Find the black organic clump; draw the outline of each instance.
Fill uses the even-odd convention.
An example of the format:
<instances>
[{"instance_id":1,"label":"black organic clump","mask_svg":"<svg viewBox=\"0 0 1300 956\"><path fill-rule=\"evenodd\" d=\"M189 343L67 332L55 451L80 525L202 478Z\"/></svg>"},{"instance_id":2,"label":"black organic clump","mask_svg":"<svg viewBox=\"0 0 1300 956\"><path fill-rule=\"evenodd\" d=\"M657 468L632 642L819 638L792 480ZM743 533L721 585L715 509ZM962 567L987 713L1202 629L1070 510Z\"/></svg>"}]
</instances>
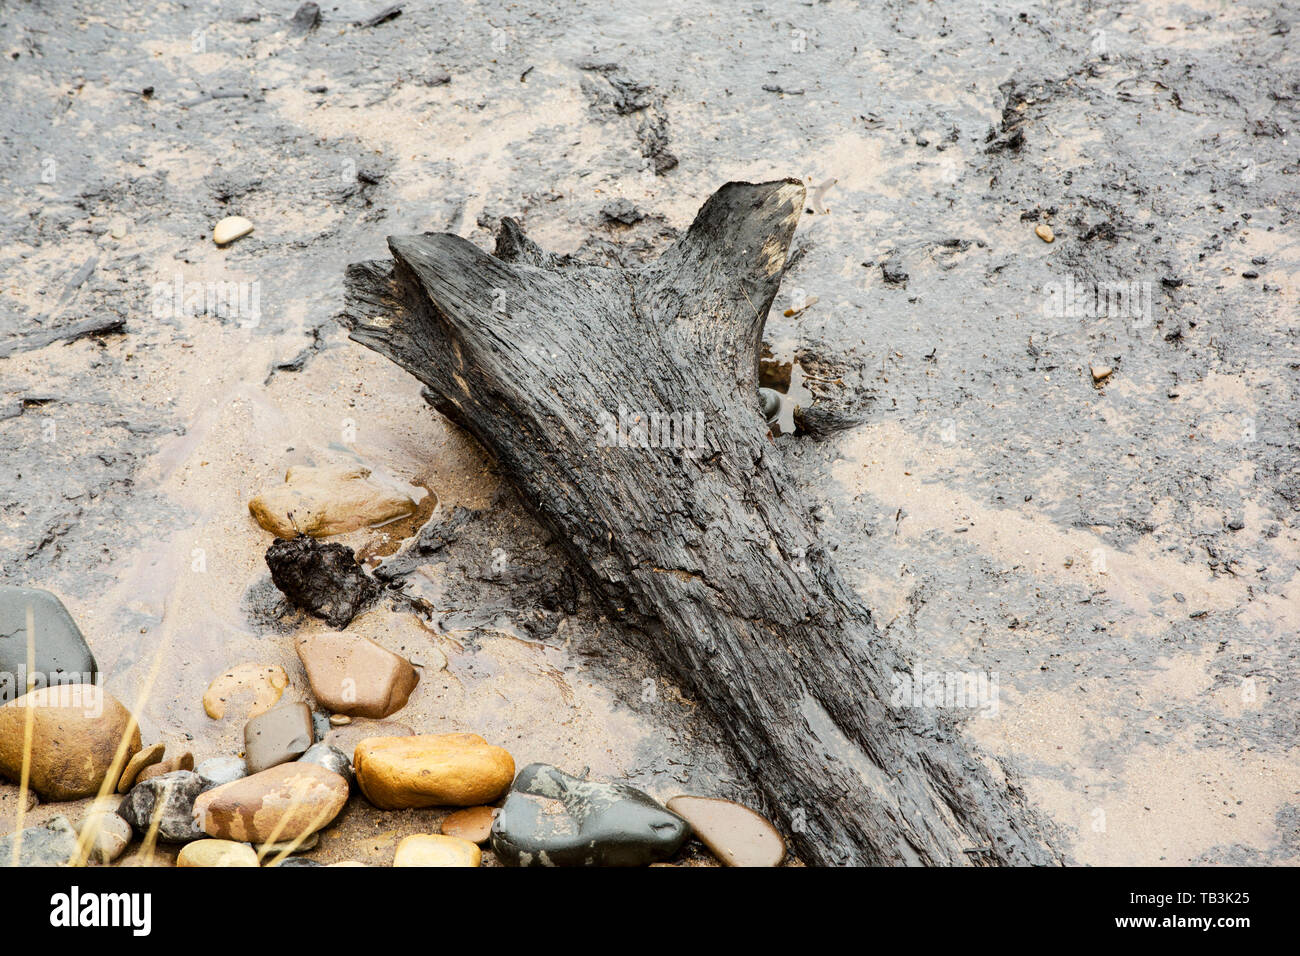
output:
<instances>
[{"instance_id":1,"label":"black organic clump","mask_svg":"<svg viewBox=\"0 0 1300 956\"><path fill-rule=\"evenodd\" d=\"M352 548L337 543L323 544L305 534L290 540L276 539L265 555L273 583L293 605L324 619L337 630L346 627L356 615L379 595L381 587L356 561Z\"/></svg>"}]
</instances>

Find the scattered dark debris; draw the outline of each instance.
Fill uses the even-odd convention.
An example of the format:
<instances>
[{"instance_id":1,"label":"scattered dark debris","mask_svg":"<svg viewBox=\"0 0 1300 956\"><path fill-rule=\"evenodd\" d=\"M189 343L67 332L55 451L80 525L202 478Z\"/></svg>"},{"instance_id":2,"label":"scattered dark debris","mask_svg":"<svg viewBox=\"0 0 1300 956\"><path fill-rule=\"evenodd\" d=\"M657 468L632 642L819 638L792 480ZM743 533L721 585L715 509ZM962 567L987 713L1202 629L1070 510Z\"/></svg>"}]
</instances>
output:
<instances>
[{"instance_id":1,"label":"scattered dark debris","mask_svg":"<svg viewBox=\"0 0 1300 956\"><path fill-rule=\"evenodd\" d=\"M636 80L627 75L616 62L581 61L577 66L586 73L581 79L581 86L590 101L591 108L598 113L608 111L619 116L641 113L636 132L642 155L655 175L662 175L678 165L678 159L669 149L668 119L664 107L664 97L656 95L650 85Z\"/></svg>"},{"instance_id":2,"label":"scattered dark debris","mask_svg":"<svg viewBox=\"0 0 1300 956\"><path fill-rule=\"evenodd\" d=\"M645 214L636 205L626 198L620 198L607 203L601 210L601 215L607 221L630 226L645 219Z\"/></svg>"},{"instance_id":3,"label":"scattered dark debris","mask_svg":"<svg viewBox=\"0 0 1300 956\"><path fill-rule=\"evenodd\" d=\"M806 94L804 89L788 89L778 85L763 85L762 89L767 92L775 93L780 95L799 96Z\"/></svg>"},{"instance_id":4,"label":"scattered dark debris","mask_svg":"<svg viewBox=\"0 0 1300 956\"><path fill-rule=\"evenodd\" d=\"M526 82L526 79L529 74L534 71L535 67L533 65L529 65L520 75L520 82L522 83Z\"/></svg>"},{"instance_id":5,"label":"scattered dark debris","mask_svg":"<svg viewBox=\"0 0 1300 956\"><path fill-rule=\"evenodd\" d=\"M651 106L654 100L652 88L647 84L636 80L625 74L619 66L611 63L589 64L580 63L579 68L587 72L599 74L600 79L584 76L581 81L582 88L596 108L610 108L618 115L626 115L643 110Z\"/></svg>"},{"instance_id":6,"label":"scattered dark debris","mask_svg":"<svg viewBox=\"0 0 1300 956\"><path fill-rule=\"evenodd\" d=\"M893 259L888 259L881 262L880 266L883 278L886 283L894 285L906 285L910 275L905 271L900 261Z\"/></svg>"},{"instance_id":7,"label":"scattered dark debris","mask_svg":"<svg viewBox=\"0 0 1300 956\"><path fill-rule=\"evenodd\" d=\"M179 104L186 108L202 104L206 102L229 99L246 98L251 97L250 91L235 89L231 90L217 89L218 90L204 92L192 99Z\"/></svg>"},{"instance_id":8,"label":"scattered dark debris","mask_svg":"<svg viewBox=\"0 0 1300 956\"><path fill-rule=\"evenodd\" d=\"M292 540L276 539L267 551L265 557L273 582L291 604L327 621L333 628L342 629L365 607L374 601L382 587L357 563L352 548L338 543L324 544L306 535L300 535Z\"/></svg>"},{"instance_id":9,"label":"scattered dark debris","mask_svg":"<svg viewBox=\"0 0 1300 956\"><path fill-rule=\"evenodd\" d=\"M321 326L310 329L312 341L292 358L284 362L274 364L264 380L264 384L269 384L278 372L301 372L305 367L307 362L326 348L326 343L322 335Z\"/></svg>"},{"instance_id":10,"label":"scattered dark debris","mask_svg":"<svg viewBox=\"0 0 1300 956\"><path fill-rule=\"evenodd\" d=\"M69 280L60 298L60 303L66 302L89 277L96 267L98 260L98 255L90 255Z\"/></svg>"},{"instance_id":11,"label":"scattered dark debris","mask_svg":"<svg viewBox=\"0 0 1300 956\"><path fill-rule=\"evenodd\" d=\"M353 25L358 27L367 28L374 27L400 16L404 4L394 4L381 9L376 13L369 17L358 21L354 21Z\"/></svg>"},{"instance_id":12,"label":"scattered dark debris","mask_svg":"<svg viewBox=\"0 0 1300 956\"><path fill-rule=\"evenodd\" d=\"M1080 235L1080 241L1090 241L1096 238L1099 238L1110 241L1117 241L1117 234L1115 228L1110 222L1104 221L1087 226Z\"/></svg>"},{"instance_id":13,"label":"scattered dark debris","mask_svg":"<svg viewBox=\"0 0 1300 956\"><path fill-rule=\"evenodd\" d=\"M107 316L88 319L59 327L24 333L0 341L0 358L5 358L17 353L39 349L58 341L69 343L84 338L125 332L125 319L121 316Z\"/></svg>"},{"instance_id":14,"label":"scattered dark debris","mask_svg":"<svg viewBox=\"0 0 1300 956\"><path fill-rule=\"evenodd\" d=\"M410 574L428 562L428 557L442 552L459 538L465 525L476 516L475 511L457 505L448 516L438 521L430 521L423 526L415 540L390 557L374 570L374 575L379 581L392 582Z\"/></svg>"},{"instance_id":15,"label":"scattered dark debris","mask_svg":"<svg viewBox=\"0 0 1300 956\"><path fill-rule=\"evenodd\" d=\"M989 130L985 138L985 152L990 154L1005 151L1018 151L1024 146L1025 138L1024 125L1029 105L1042 96L1031 96L1020 89L1016 80L1009 80L998 87L1005 97L999 124Z\"/></svg>"},{"instance_id":16,"label":"scattered dark debris","mask_svg":"<svg viewBox=\"0 0 1300 956\"><path fill-rule=\"evenodd\" d=\"M318 4L309 0L300 5L291 19L289 31L292 36L303 36L317 29L321 22L321 13Z\"/></svg>"},{"instance_id":17,"label":"scattered dark debris","mask_svg":"<svg viewBox=\"0 0 1300 956\"><path fill-rule=\"evenodd\" d=\"M814 439L820 439L836 433L856 427L868 419L864 412L850 411L826 406L817 401L806 407L798 406L794 413L795 424L798 432Z\"/></svg>"},{"instance_id":18,"label":"scattered dark debris","mask_svg":"<svg viewBox=\"0 0 1300 956\"><path fill-rule=\"evenodd\" d=\"M662 175L678 165L678 158L668 150L668 121L666 115L657 109L650 109L638 124L637 136L641 146L642 155L651 166L656 175Z\"/></svg>"}]
</instances>

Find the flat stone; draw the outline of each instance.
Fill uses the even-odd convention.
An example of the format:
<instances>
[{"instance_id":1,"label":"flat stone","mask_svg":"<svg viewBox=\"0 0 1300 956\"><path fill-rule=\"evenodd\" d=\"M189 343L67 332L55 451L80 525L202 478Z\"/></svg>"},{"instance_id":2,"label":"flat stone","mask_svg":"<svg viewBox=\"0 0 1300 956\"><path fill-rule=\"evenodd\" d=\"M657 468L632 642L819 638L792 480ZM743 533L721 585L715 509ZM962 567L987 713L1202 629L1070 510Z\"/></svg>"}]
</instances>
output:
<instances>
[{"instance_id":1,"label":"flat stone","mask_svg":"<svg viewBox=\"0 0 1300 956\"><path fill-rule=\"evenodd\" d=\"M267 865L279 868L296 868L323 867L324 865L317 861L300 857L288 857L277 863Z\"/></svg>"},{"instance_id":2,"label":"flat stone","mask_svg":"<svg viewBox=\"0 0 1300 956\"><path fill-rule=\"evenodd\" d=\"M141 749L140 728L133 726L130 713L111 694L94 685L58 685L39 689L0 706L0 774L18 781L24 762L24 727L29 711L33 714L31 755L29 763L30 785L44 800L75 800L98 793L116 758L119 744L131 729L125 748L125 762ZM116 779L109 781L109 790L116 789Z\"/></svg>"},{"instance_id":3,"label":"flat stone","mask_svg":"<svg viewBox=\"0 0 1300 956\"><path fill-rule=\"evenodd\" d=\"M239 757L221 756L206 759L195 766L195 772L207 779L214 787L248 776L248 769L245 761Z\"/></svg>"},{"instance_id":4,"label":"flat stone","mask_svg":"<svg viewBox=\"0 0 1300 956\"><path fill-rule=\"evenodd\" d=\"M1094 383L1101 383L1113 374L1113 367L1106 365L1091 365L1090 370Z\"/></svg>"},{"instance_id":5,"label":"flat stone","mask_svg":"<svg viewBox=\"0 0 1300 956\"><path fill-rule=\"evenodd\" d=\"M475 806L496 801L509 786L514 774L514 761L508 752L473 734L444 734L375 738L360 741L354 752L353 763L359 787L370 802L381 809L401 809L437 806Z\"/></svg>"},{"instance_id":6,"label":"flat stone","mask_svg":"<svg viewBox=\"0 0 1300 956\"><path fill-rule=\"evenodd\" d=\"M289 682L286 672L278 665L243 663L230 668L213 679L203 697L203 705L208 717L222 720L232 700L248 701L247 709L243 711L244 719L250 719L268 711L279 701Z\"/></svg>"},{"instance_id":7,"label":"flat stone","mask_svg":"<svg viewBox=\"0 0 1300 956\"><path fill-rule=\"evenodd\" d=\"M306 671L315 697L320 704L334 713L357 717L385 718L405 706L420 677L410 662L367 638L340 632L324 632L302 638L297 643L297 651Z\"/></svg>"},{"instance_id":8,"label":"flat stone","mask_svg":"<svg viewBox=\"0 0 1300 956\"><path fill-rule=\"evenodd\" d=\"M106 864L115 861L131 842L133 835L132 827L125 819L115 812L91 812L83 819L78 829L78 837L87 843L87 859Z\"/></svg>"},{"instance_id":9,"label":"flat stone","mask_svg":"<svg viewBox=\"0 0 1300 956\"><path fill-rule=\"evenodd\" d=\"M213 239L217 245L226 245L252 232L255 227L251 221L241 216L229 216L219 221L214 228Z\"/></svg>"},{"instance_id":10,"label":"flat stone","mask_svg":"<svg viewBox=\"0 0 1300 956\"><path fill-rule=\"evenodd\" d=\"M292 539L300 533L317 538L358 530L412 514L418 506L409 496L372 480L370 469L356 466L299 466L288 468L283 483L265 490L249 502L250 513L261 527L283 539Z\"/></svg>"},{"instance_id":11,"label":"flat stone","mask_svg":"<svg viewBox=\"0 0 1300 956\"><path fill-rule=\"evenodd\" d=\"M188 771L177 771L141 782L137 782L123 799L117 812L129 823L137 834L144 837L157 818L157 840L164 843L186 843L200 838L204 835L194 822L195 800L211 786L207 780L196 773Z\"/></svg>"},{"instance_id":12,"label":"flat stone","mask_svg":"<svg viewBox=\"0 0 1300 956\"><path fill-rule=\"evenodd\" d=\"M355 782L355 777L349 756L337 748L325 742L312 745L299 759L299 763L313 763L338 774L346 779L350 786Z\"/></svg>"},{"instance_id":13,"label":"flat stone","mask_svg":"<svg viewBox=\"0 0 1300 956\"><path fill-rule=\"evenodd\" d=\"M492 825L496 810L489 806L479 806L453 812L444 819L440 828L444 835L453 836L477 844L485 844L490 840Z\"/></svg>"},{"instance_id":14,"label":"flat stone","mask_svg":"<svg viewBox=\"0 0 1300 956\"><path fill-rule=\"evenodd\" d=\"M8 703L33 690L55 683L95 684L98 672L96 661L76 623L60 600L50 592L35 588L0 586L0 704ZM33 671L27 671L29 637L27 628L29 613L32 621Z\"/></svg>"},{"instance_id":15,"label":"flat stone","mask_svg":"<svg viewBox=\"0 0 1300 956\"><path fill-rule=\"evenodd\" d=\"M315 740L310 708L304 703L282 704L249 721L244 727L245 759L250 774L254 774L297 758L307 751Z\"/></svg>"},{"instance_id":16,"label":"flat stone","mask_svg":"<svg viewBox=\"0 0 1300 956\"><path fill-rule=\"evenodd\" d=\"M479 867L481 862L481 850L473 843L456 837L444 835L420 834L407 837L400 842L395 853L393 867Z\"/></svg>"},{"instance_id":17,"label":"flat stone","mask_svg":"<svg viewBox=\"0 0 1300 956\"><path fill-rule=\"evenodd\" d=\"M15 833L0 837L0 868L13 866L14 843L21 837L18 865L25 867L42 867L66 865L73 860L77 852L77 837L66 817L58 816L41 826L31 827Z\"/></svg>"},{"instance_id":18,"label":"flat stone","mask_svg":"<svg viewBox=\"0 0 1300 956\"><path fill-rule=\"evenodd\" d=\"M776 867L785 857L784 839L766 818L741 804L721 799L684 795L668 800L667 807L687 821L696 835L721 862L728 866L757 867Z\"/></svg>"},{"instance_id":19,"label":"flat stone","mask_svg":"<svg viewBox=\"0 0 1300 956\"><path fill-rule=\"evenodd\" d=\"M194 771L194 760L192 752L186 751L178 755L169 758L151 766L144 768L137 777L136 782L140 782L177 771Z\"/></svg>"},{"instance_id":20,"label":"flat stone","mask_svg":"<svg viewBox=\"0 0 1300 956\"><path fill-rule=\"evenodd\" d=\"M341 727L351 723L352 717L345 714L331 714L329 718L329 722L332 727Z\"/></svg>"},{"instance_id":21,"label":"flat stone","mask_svg":"<svg viewBox=\"0 0 1300 956\"><path fill-rule=\"evenodd\" d=\"M332 822L348 800L349 787L344 778L315 764L294 762L282 764L213 789L201 795L195 803L194 815L203 831L214 837L258 844L298 840L317 832Z\"/></svg>"},{"instance_id":22,"label":"flat stone","mask_svg":"<svg viewBox=\"0 0 1300 956\"><path fill-rule=\"evenodd\" d=\"M257 852L247 843L218 839L201 839L186 845L181 851L176 862L177 867L259 867Z\"/></svg>"},{"instance_id":23,"label":"flat stone","mask_svg":"<svg viewBox=\"0 0 1300 956\"><path fill-rule=\"evenodd\" d=\"M546 764L532 764L522 769L492 827L492 847L499 861L507 866L644 866L674 856L691 833L688 823L645 793L626 784L590 782L574 777Z\"/></svg>"},{"instance_id":24,"label":"flat stone","mask_svg":"<svg viewBox=\"0 0 1300 956\"><path fill-rule=\"evenodd\" d=\"M140 773L146 768L157 765L163 758L165 751L165 743L159 742L141 750L131 757L124 768L116 788L118 793L125 793L129 791L136 781Z\"/></svg>"}]
</instances>

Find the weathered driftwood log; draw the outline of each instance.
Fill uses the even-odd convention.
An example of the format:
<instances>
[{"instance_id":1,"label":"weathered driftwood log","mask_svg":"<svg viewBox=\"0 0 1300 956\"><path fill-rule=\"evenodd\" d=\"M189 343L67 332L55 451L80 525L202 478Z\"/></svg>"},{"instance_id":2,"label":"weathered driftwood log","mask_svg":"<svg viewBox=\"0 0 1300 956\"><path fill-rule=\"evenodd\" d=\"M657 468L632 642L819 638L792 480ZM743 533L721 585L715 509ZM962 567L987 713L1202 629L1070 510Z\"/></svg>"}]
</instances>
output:
<instances>
[{"instance_id":1,"label":"weathered driftwood log","mask_svg":"<svg viewBox=\"0 0 1300 956\"><path fill-rule=\"evenodd\" d=\"M666 668L721 723L803 859L812 864L1059 863L1024 798L993 762L974 754L941 716L890 706L891 675L906 667L815 538L804 500L765 428L756 390L761 337L805 195L800 182L790 180L760 184L729 183L707 200L687 234L655 262L636 269L612 269L549 254L527 239L513 220L503 220L494 256L450 233L389 238L393 259L350 265L343 318L354 340L392 359L425 384L430 402L483 443L538 517L564 541L599 596L634 625Z\"/></svg>"}]
</instances>

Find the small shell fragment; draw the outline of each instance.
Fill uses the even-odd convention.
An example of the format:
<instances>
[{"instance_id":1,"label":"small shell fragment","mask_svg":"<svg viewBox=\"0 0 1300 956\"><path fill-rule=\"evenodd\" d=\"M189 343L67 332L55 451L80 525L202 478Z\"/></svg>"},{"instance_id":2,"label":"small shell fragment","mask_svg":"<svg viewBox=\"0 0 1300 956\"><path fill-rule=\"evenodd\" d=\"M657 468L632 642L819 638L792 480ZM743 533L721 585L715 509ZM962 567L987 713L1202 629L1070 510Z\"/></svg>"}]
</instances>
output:
<instances>
[{"instance_id":1,"label":"small shell fragment","mask_svg":"<svg viewBox=\"0 0 1300 956\"><path fill-rule=\"evenodd\" d=\"M252 232L254 227L251 221L241 216L231 216L220 220L216 225L213 232L214 242L218 245L226 245Z\"/></svg>"}]
</instances>

